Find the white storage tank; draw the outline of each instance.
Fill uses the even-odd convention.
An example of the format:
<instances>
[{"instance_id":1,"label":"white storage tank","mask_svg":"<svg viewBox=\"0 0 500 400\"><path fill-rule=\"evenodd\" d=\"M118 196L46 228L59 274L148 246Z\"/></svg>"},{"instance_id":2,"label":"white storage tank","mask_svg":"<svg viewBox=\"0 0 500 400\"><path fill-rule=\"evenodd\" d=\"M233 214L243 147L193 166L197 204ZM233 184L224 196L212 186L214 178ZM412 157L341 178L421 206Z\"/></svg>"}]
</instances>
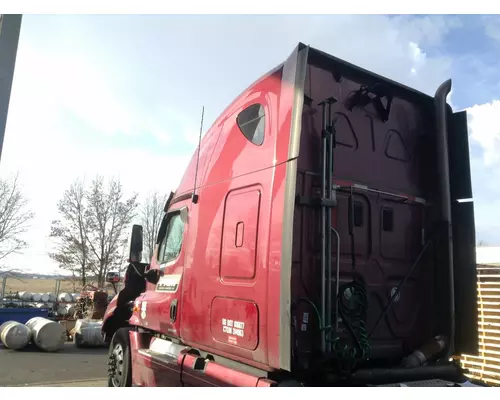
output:
<instances>
[{"instance_id":1,"label":"white storage tank","mask_svg":"<svg viewBox=\"0 0 500 400\"><path fill-rule=\"evenodd\" d=\"M80 319L76 321L74 332L74 342L76 347L96 347L105 346L106 344L101 334L103 320L84 320Z\"/></svg>"},{"instance_id":2,"label":"white storage tank","mask_svg":"<svg viewBox=\"0 0 500 400\"><path fill-rule=\"evenodd\" d=\"M56 311L59 316L66 316L68 314L66 304L59 304L57 311Z\"/></svg>"},{"instance_id":3,"label":"white storage tank","mask_svg":"<svg viewBox=\"0 0 500 400\"><path fill-rule=\"evenodd\" d=\"M73 315L75 311L75 308L73 304L66 304L66 315Z\"/></svg>"},{"instance_id":4,"label":"white storage tank","mask_svg":"<svg viewBox=\"0 0 500 400\"><path fill-rule=\"evenodd\" d=\"M32 296L32 301L36 303L37 303L41 301L41 295L38 293L33 293Z\"/></svg>"},{"instance_id":5,"label":"white storage tank","mask_svg":"<svg viewBox=\"0 0 500 400\"><path fill-rule=\"evenodd\" d=\"M67 293L64 292L59 294L58 299L61 302L71 302L72 300L72 296L68 293Z\"/></svg>"},{"instance_id":6,"label":"white storage tank","mask_svg":"<svg viewBox=\"0 0 500 400\"><path fill-rule=\"evenodd\" d=\"M30 328L16 321L9 321L1 325L0 330L0 341L8 348L15 350L19 350L25 348L29 342L31 338L31 332Z\"/></svg>"},{"instance_id":7,"label":"white storage tank","mask_svg":"<svg viewBox=\"0 0 500 400\"><path fill-rule=\"evenodd\" d=\"M1 324L0 325L0 336L2 332L2 330L6 325L12 323L10 322L14 322L16 321L12 321L10 320L5 322Z\"/></svg>"},{"instance_id":8,"label":"white storage tank","mask_svg":"<svg viewBox=\"0 0 500 400\"><path fill-rule=\"evenodd\" d=\"M27 322L25 325L31 329L33 341L37 347L38 347L42 350L49 352L54 352L62 349L66 340L66 331L62 325L54 321L52 321L42 317L34 317Z\"/></svg>"},{"instance_id":9,"label":"white storage tank","mask_svg":"<svg viewBox=\"0 0 500 400\"><path fill-rule=\"evenodd\" d=\"M50 301L50 297L48 293L42 293L38 294L40 295L40 301L44 303L46 303Z\"/></svg>"},{"instance_id":10,"label":"white storage tank","mask_svg":"<svg viewBox=\"0 0 500 400\"><path fill-rule=\"evenodd\" d=\"M32 297L32 293L31 292L23 291L21 292L19 292L18 295L19 299L23 301L31 301Z\"/></svg>"},{"instance_id":11,"label":"white storage tank","mask_svg":"<svg viewBox=\"0 0 500 400\"><path fill-rule=\"evenodd\" d=\"M54 302L58 299L56 299L56 295L54 293L50 292L47 292L49 293L45 293L49 296L49 302Z\"/></svg>"}]
</instances>

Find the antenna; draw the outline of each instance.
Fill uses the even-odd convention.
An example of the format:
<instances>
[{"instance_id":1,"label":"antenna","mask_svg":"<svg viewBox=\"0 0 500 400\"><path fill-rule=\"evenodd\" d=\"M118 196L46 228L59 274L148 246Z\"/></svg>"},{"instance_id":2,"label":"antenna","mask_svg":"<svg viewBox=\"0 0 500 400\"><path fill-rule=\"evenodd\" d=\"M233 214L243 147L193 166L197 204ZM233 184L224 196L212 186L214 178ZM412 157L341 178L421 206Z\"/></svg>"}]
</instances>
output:
<instances>
[{"instance_id":1,"label":"antenna","mask_svg":"<svg viewBox=\"0 0 500 400\"><path fill-rule=\"evenodd\" d=\"M203 127L204 113L204 105L202 108L201 122L200 126L199 139L198 145L197 160L195 172L194 185L193 193L192 198L192 203L197 204L199 198L198 194L196 194L197 183L197 179L200 155L201 139Z\"/></svg>"}]
</instances>

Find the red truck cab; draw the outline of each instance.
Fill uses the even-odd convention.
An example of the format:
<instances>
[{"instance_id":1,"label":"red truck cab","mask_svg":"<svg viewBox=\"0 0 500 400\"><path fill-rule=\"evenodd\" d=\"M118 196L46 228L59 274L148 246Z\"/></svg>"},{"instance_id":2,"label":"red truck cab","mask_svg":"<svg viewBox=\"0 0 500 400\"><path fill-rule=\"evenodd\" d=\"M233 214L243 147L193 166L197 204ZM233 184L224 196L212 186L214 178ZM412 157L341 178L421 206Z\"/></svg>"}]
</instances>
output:
<instances>
[{"instance_id":1,"label":"red truck cab","mask_svg":"<svg viewBox=\"0 0 500 400\"><path fill-rule=\"evenodd\" d=\"M109 386L292 386L377 385L426 380L464 382L463 372L451 357L460 353L478 354L476 295L475 237L466 116L465 112L454 113L445 101L452 81L446 81L433 98L300 43L284 62L255 82L230 104L204 136L179 185L166 204L155 253L149 264L130 263L146 284L122 290L124 299L118 307L116 297L108 308L102 330L110 345ZM142 229L135 225L132 235L131 258L139 261L142 248Z\"/></svg>"}]
</instances>

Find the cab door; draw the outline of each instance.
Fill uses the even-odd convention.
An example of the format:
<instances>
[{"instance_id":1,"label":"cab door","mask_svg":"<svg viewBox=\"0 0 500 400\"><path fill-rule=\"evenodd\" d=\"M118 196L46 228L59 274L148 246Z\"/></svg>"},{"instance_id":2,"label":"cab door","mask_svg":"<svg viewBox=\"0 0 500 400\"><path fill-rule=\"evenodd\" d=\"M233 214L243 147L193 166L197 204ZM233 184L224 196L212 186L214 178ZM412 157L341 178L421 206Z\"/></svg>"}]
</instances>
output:
<instances>
[{"instance_id":1,"label":"cab door","mask_svg":"<svg viewBox=\"0 0 500 400\"><path fill-rule=\"evenodd\" d=\"M163 220L158 235L158 248L151 263L151 269L159 269L162 273L157 285L149 284L140 306L140 318L144 327L172 337L178 337L180 330L180 298L185 255L183 243L188 227L188 209L186 205L180 204L168 211Z\"/></svg>"}]
</instances>

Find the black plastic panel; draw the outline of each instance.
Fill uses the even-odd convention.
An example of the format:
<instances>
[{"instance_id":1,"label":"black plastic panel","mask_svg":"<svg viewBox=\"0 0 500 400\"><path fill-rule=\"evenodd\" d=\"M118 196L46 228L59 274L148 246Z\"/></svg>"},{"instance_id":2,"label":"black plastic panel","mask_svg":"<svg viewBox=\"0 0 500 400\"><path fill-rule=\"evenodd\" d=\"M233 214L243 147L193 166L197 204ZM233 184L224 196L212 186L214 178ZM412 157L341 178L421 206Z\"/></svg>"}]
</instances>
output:
<instances>
[{"instance_id":1,"label":"black plastic panel","mask_svg":"<svg viewBox=\"0 0 500 400\"><path fill-rule=\"evenodd\" d=\"M472 198L472 193L466 111L451 115L448 138L449 148L450 179L452 206L453 248L455 291L455 353L478 355L478 323L477 300L477 275L475 246L476 240L475 234L474 203L470 202L457 203L456 199L467 199Z\"/></svg>"},{"instance_id":2,"label":"black plastic panel","mask_svg":"<svg viewBox=\"0 0 500 400\"><path fill-rule=\"evenodd\" d=\"M452 208L453 233L455 296L455 324L456 328L455 339L455 352L476 355L478 354L478 322L477 299L477 275L475 245L474 212L474 207L472 202L454 204Z\"/></svg>"},{"instance_id":3,"label":"black plastic panel","mask_svg":"<svg viewBox=\"0 0 500 400\"><path fill-rule=\"evenodd\" d=\"M450 186L451 198L452 200L472 198L472 190L470 166L469 153L469 145L467 125L467 118L466 111L462 111L451 115L449 119L448 139L449 155Z\"/></svg>"}]
</instances>

